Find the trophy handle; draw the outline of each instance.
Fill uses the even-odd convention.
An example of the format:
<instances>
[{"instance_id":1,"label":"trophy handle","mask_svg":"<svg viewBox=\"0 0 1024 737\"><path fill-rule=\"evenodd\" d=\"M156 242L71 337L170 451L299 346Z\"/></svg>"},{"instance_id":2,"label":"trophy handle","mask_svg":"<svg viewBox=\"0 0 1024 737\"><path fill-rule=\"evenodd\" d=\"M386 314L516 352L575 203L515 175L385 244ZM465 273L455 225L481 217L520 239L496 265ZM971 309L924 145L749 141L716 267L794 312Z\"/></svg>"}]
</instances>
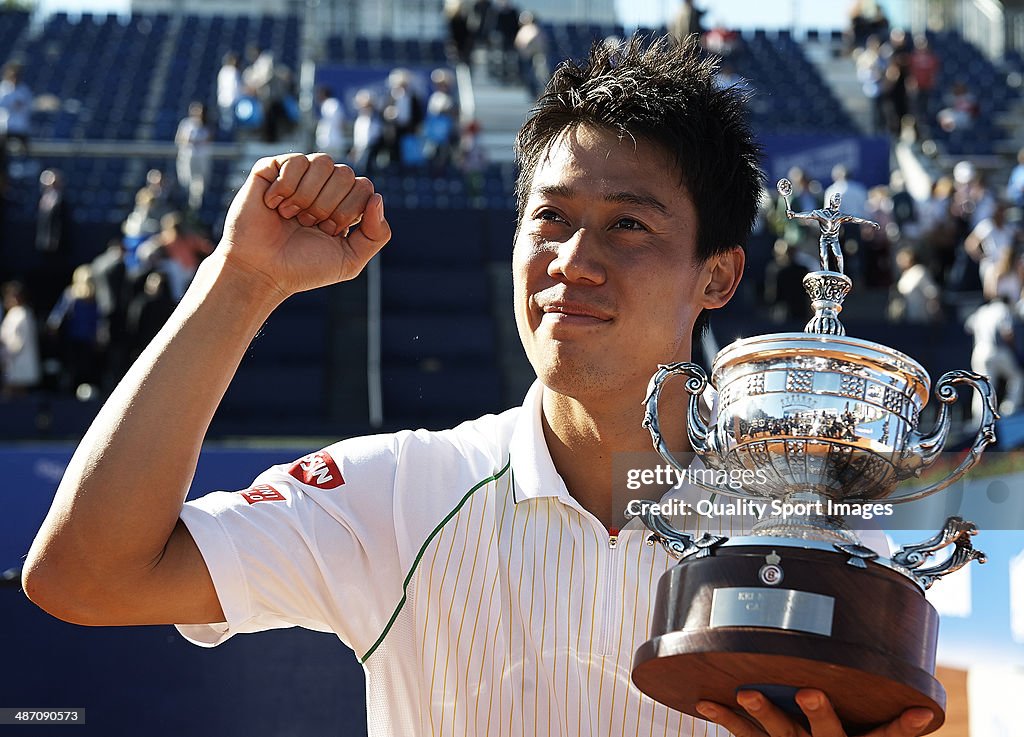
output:
<instances>
[{"instance_id":1,"label":"trophy handle","mask_svg":"<svg viewBox=\"0 0 1024 737\"><path fill-rule=\"evenodd\" d=\"M686 472L687 467L674 457L662 437L658 412L658 404L663 386L670 377L680 375L687 377L685 388L690 395L687 414L687 433L693 451L702 457L713 456L716 450L712 441L709 427L700 415L699 408L699 401L708 384L707 376L701 367L694 363L686 362L677 362L666 365L659 365L658 370L651 379L644 402L645 414L642 426L650 431L655 449L668 462L678 470Z\"/></svg>"},{"instance_id":2,"label":"trophy handle","mask_svg":"<svg viewBox=\"0 0 1024 737\"><path fill-rule=\"evenodd\" d=\"M710 469L718 468L714 461L718 456L718 448L711 430L700 415L699 406L700 398L708 384L707 375L699 365L688 362L678 362L661 366L650 381L644 401L645 414L642 426L650 431L655 449L670 465L686 474L688 466L679 461L668 448L660 431L658 404L664 383L671 377L679 375L687 377L685 388L690 395L687 414L687 432L692 449ZM687 480L692 485L709 492L737 498L749 498L749 495L729 488L721 488L707 484L690 475Z\"/></svg>"},{"instance_id":3,"label":"trophy handle","mask_svg":"<svg viewBox=\"0 0 1024 737\"><path fill-rule=\"evenodd\" d=\"M904 546L892 556L892 561L905 568L924 589L928 589L937 580L958 570L976 559L981 565L987 561L985 553L973 547L972 538L977 532L977 527L971 522L966 521L959 517L951 517L946 520L942 530L930 539L918 544ZM922 569L922 564L937 552L937 551L953 543L954 549L947 559L936 565Z\"/></svg>"},{"instance_id":4,"label":"trophy handle","mask_svg":"<svg viewBox=\"0 0 1024 737\"><path fill-rule=\"evenodd\" d=\"M903 494L896 494L888 498L890 502L899 503L917 500L943 489L959 479L976 464L985 448L996 439L995 422L999 417L995 407L994 393L990 380L984 376L967 370L954 370L943 375L935 385L935 395L942 405L934 430L926 436L920 436L903 452L903 460L907 463L901 469L905 476L918 475L935 460L945 444L950 427L950 406L957 401L956 385L966 384L979 393L982 399L982 416L979 429L973 444L960 464L945 478L923 489L911 490Z\"/></svg>"}]
</instances>

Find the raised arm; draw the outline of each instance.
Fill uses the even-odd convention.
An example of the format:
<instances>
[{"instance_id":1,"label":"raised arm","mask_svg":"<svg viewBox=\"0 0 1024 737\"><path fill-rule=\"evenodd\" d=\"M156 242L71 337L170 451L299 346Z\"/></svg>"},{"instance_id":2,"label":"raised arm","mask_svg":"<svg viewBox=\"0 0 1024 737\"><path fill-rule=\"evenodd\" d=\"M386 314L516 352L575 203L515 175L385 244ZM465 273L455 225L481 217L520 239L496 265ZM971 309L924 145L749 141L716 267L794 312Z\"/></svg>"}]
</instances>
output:
<instances>
[{"instance_id":1,"label":"raised arm","mask_svg":"<svg viewBox=\"0 0 1024 737\"><path fill-rule=\"evenodd\" d=\"M881 226L876 222L865 219L860 218L853 216L846 216L843 221L856 224L870 225L877 229Z\"/></svg>"},{"instance_id":2,"label":"raised arm","mask_svg":"<svg viewBox=\"0 0 1024 737\"><path fill-rule=\"evenodd\" d=\"M223 240L206 261L176 311L106 402L70 462L50 510L30 550L22 576L27 596L56 617L81 624L208 623L224 618L205 563L179 515L211 419L252 338L271 312L291 294L355 277L390 237L381 199L370 182L324 156L291 155L259 160L229 209ZM361 220L360 228L348 234L349 227Z\"/></svg>"},{"instance_id":3,"label":"raised arm","mask_svg":"<svg viewBox=\"0 0 1024 737\"><path fill-rule=\"evenodd\" d=\"M787 219L804 219L813 220L817 222L821 222L821 218L815 211L799 212L795 212L788 208L787 207L786 214Z\"/></svg>"}]
</instances>

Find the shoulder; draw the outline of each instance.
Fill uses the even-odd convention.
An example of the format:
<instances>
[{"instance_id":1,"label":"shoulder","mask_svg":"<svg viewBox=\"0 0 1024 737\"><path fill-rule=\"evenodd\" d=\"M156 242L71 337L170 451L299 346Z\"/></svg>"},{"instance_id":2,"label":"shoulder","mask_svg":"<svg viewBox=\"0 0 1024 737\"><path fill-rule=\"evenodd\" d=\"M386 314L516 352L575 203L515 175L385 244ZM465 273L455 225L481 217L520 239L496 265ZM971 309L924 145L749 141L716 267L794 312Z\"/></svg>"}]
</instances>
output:
<instances>
[{"instance_id":1,"label":"shoulder","mask_svg":"<svg viewBox=\"0 0 1024 737\"><path fill-rule=\"evenodd\" d=\"M392 489L390 496L396 500L412 496L421 497L425 490L440 504L446 496L460 496L479 482L497 474L507 462L509 441L519 408L496 415L487 415L443 431L407 430L394 433L354 437L336 442L291 463L275 467L270 471L278 480L295 481L310 492L331 490L344 485L349 495L363 489L377 495L384 489Z\"/></svg>"},{"instance_id":2,"label":"shoulder","mask_svg":"<svg viewBox=\"0 0 1024 737\"><path fill-rule=\"evenodd\" d=\"M408 431L396 435L396 461L399 476L396 480L396 487L401 487L407 481L421 486L426 473L437 488L449 488L456 493L498 473L508 461L508 449L516 419L521 409L515 408L496 415L492 414L468 421L448 430L433 432L424 430Z\"/></svg>"}]
</instances>

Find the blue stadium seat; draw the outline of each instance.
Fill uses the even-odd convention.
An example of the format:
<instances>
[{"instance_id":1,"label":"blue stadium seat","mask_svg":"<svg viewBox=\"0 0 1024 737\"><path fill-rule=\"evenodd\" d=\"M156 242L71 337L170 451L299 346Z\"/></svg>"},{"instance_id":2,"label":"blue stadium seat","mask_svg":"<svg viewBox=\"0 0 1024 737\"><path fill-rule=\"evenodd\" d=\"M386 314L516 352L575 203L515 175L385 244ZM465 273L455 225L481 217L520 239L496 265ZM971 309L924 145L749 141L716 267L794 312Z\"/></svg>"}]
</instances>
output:
<instances>
[{"instance_id":1,"label":"blue stadium seat","mask_svg":"<svg viewBox=\"0 0 1024 737\"><path fill-rule=\"evenodd\" d=\"M489 313L455 315L421 314L406 316L383 316L382 321L382 356L385 361L417 364L428 361L463 363L478 360L489 361L494 359L497 346L494 323Z\"/></svg>"}]
</instances>

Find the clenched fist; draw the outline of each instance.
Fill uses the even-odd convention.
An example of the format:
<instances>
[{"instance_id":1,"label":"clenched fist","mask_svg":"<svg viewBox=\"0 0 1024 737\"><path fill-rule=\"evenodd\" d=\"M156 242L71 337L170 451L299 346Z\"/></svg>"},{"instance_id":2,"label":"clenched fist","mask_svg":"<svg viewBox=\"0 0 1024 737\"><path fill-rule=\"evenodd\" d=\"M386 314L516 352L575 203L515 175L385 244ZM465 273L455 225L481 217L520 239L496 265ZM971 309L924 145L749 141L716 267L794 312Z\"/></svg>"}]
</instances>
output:
<instances>
[{"instance_id":1,"label":"clenched fist","mask_svg":"<svg viewBox=\"0 0 1024 737\"><path fill-rule=\"evenodd\" d=\"M391 237L391 230L384 216L383 199L367 178L357 177L349 166L334 163L326 154L288 154L259 160L229 207L221 249L226 260L265 281L284 296L354 278Z\"/></svg>"}]
</instances>

